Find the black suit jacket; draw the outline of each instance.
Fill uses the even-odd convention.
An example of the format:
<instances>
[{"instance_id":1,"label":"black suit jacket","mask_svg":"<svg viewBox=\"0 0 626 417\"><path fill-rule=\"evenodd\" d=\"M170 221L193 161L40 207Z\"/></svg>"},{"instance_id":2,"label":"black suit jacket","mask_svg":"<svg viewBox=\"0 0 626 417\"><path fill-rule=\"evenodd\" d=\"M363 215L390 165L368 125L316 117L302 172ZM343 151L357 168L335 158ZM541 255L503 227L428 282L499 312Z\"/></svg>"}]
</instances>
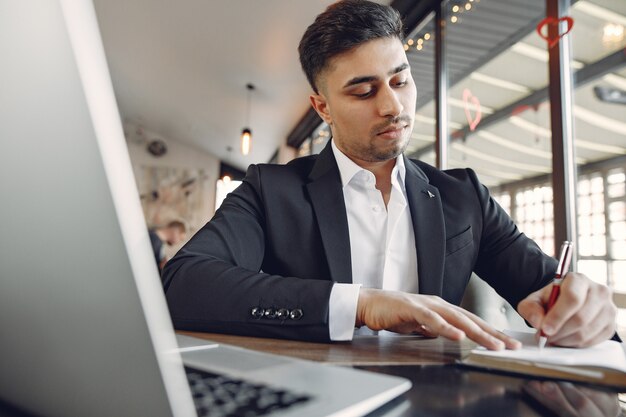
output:
<instances>
[{"instance_id":1,"label":"black suit jacket","mask_svg":"<svg viewBox=\"0 0 626 417\"><path fill-rule=\"evenodd\" d=\"M251 165L241 186L228 196L214 216L179 252L164 268L163 275L167 299L174 324L177 329L320 341L329 341L328 308L330 292L334 282L352 283L350 245L347 219L339 171L330 144L318 155L296 159L285 165ZM550 282L556 269L556 260L544 254L535 243L520 232L506 213L495 202L470 168L442 171L419 161L406 159L406 187L417 248L407 247L406 251L417 250L419 293L439 296L456 305L460 301L473 270L514 306L527 295Z\"/></svg>"}]
</instances>

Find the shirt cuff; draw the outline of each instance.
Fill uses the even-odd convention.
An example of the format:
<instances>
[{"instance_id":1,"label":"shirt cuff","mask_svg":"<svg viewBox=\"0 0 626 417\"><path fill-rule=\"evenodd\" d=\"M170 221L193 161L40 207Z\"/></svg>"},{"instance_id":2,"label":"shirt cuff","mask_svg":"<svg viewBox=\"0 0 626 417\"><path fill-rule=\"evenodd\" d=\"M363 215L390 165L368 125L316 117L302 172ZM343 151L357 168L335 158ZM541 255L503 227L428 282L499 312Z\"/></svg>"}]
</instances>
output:
<instances>
[{"instance_id":1,"label":"shirt cuff","mask_svg":"<svg viewBox=\"0 0 626 417\"><path fill-rule=\"evenodd\" d=\"M359 292L361 284L351 284L335 283L332 288L329 303L329 333L331 341L349 341L353 338L356 316Z\"/></svg>"}]
</instances>

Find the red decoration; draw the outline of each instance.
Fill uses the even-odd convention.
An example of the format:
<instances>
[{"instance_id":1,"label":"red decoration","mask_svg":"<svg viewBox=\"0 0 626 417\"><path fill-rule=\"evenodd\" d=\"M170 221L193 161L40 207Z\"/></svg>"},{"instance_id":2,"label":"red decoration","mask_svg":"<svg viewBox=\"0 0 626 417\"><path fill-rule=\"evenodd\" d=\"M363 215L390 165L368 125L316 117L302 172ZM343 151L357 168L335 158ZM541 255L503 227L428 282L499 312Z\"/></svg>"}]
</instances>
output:
<instances>
[{"instance_id":1,"label":"red decoration","mask_svg":"<svg viewBox=\"0 0 626 417\"><path fill-rule=\"evenodd\" d=\"M568 16L566 16L558 19L554 17L547 17L538 23L536 30L540 37L548 42L548 47L551 48L555 46L563 36L570 32L572 28L574 23L574 19ZM567 27L566 32L560 33L560 22L567 22ZM556 26L556 30L552 31L548 30L550 26ZM543 33L544 26L546 29L546 34Z\"/></svg>"},{"instance_id":2,"label":"red decoration","mask_svg":"<svg viewBox=\"0 0 626 417\"><path fill-rule=\"evenodd\" d=\"M474 131L476 127L479 123L482 115L480 103L477 97L473 96L470 90L466 88L463 91L463 98L465 114L469 125L470 131ZM474 111L474 115L472 115L472 110Z\"/></svg>"}]
</instances>

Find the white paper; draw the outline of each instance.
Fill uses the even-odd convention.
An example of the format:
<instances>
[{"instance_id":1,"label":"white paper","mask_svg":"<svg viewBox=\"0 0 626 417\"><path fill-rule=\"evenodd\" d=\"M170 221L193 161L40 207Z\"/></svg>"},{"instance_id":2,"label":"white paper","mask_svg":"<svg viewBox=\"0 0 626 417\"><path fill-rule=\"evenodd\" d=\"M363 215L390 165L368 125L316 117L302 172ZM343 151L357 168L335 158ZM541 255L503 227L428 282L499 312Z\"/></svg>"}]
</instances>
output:
<instances>
[{"instance_id":1,"label":"white paper","mask_svg":"<svg viewBox=\"0 0 626 417\"><path fill-rule=\"evenodd\" d=\"M535 333L505 330L506 334L522 342L522 348L517 350L490 351L481 347L474 349L472 353L486 356L557 365L577 366L594 366L617 370L626 373L626 354L621 343L614 341L608 340L589 348L568 348L547 346L540 350L535 337Z\"/></svg>"}]
</instances>

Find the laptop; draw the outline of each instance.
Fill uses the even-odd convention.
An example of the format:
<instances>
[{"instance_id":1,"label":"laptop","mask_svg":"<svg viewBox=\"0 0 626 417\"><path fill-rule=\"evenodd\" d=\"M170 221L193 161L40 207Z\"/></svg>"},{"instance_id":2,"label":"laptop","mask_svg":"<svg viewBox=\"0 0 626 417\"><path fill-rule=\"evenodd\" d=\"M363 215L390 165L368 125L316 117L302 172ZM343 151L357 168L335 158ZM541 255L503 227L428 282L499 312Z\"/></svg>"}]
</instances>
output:
<instances>
[{"instance_id":1,"label":"laptop","mask_svg":"<svg viewBox=\"0 0 626 417\"><path fill-rule=\"evenodd\" d=\"M91 0L29 1L0 0L0 50L2 54L0 104L0 223L0 371L0 402L38 416L164 416L229 415L310 416L356 416L366 414L408 390L411 382L400 378L266 354L174 334L152 253ZM254 394L281 398L281 405L242 411L220 409L221 397L201 402L209 384L223 393L243 386Z\"/></svg>"}]
</instances>

